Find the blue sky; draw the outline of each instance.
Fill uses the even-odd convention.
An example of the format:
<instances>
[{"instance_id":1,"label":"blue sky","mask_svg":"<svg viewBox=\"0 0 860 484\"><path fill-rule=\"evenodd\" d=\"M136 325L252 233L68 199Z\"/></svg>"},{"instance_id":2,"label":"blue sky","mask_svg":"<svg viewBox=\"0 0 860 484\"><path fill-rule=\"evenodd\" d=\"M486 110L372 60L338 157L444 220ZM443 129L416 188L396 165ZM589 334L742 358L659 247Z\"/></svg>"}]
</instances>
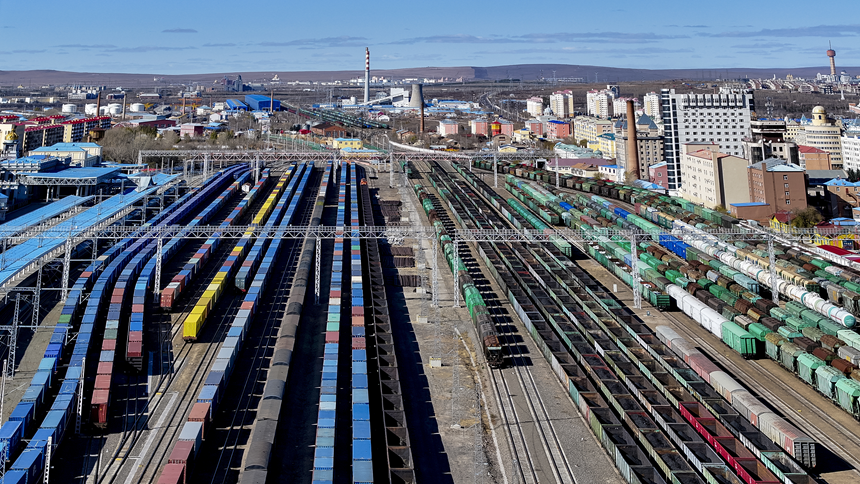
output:
<instances>
[{"instance_id":1,"label":"blue sky","mask_svg":"<svg viewBox=\"0 0 860 484\"><path fill-rule=\"evenodd\" d=\"M51 69L76 71L173 74L244 71L290 71L363 69L363 47L370 46L373 69L433 66L485 66L530 63L556 63L641 68L803 67L828 65L825 53L829 40L837 52L837 66L860 66L860 2L842 2L838 7L812 8L796 0L766 6L733 0L711 3L665 0L656 3L621 0L604 3L561 2L566 6L550 10L548 2L535 3L504 0L453 3L401 1L306 1L248 2L247 10L241 11L243 2L201 2L153 0L142 2L90 0L82 3L53 0L28 2L0 0L3 70Z\"/></svg>"}]
</instances>

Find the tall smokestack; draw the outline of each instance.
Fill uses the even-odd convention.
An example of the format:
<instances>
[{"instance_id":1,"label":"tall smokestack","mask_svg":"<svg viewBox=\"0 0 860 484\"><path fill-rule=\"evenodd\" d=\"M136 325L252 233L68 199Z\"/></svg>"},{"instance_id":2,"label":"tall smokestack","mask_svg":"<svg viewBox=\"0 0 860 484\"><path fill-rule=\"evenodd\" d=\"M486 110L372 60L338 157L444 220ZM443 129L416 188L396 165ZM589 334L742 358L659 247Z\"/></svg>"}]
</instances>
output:
<instances>
[{"instance_id":1,"label":"tall smokestack","mask_svg":"<svg viewBox=\"0 0 860 484\"><path fill-rule=\"evenodd\" d=\"M626 101L627 113L627 139L626 146L627 160L626 167L628 172L633 174L635 180L640 178L639 160L636 133L636 125L634 105L634 101L629 99Z\"/></svg>"},{"instance_id":2,"label":"tall smokestack","mask_svg":"<svg viewBox=\"0 0 860 484\"><path fill-rule=\"evenodd\" d=\"M366 60L365 75L364 98L365 103L369 102L369 93L370 71L370 59L369 48L366 48Z\"/></svg>"}]
</instances>

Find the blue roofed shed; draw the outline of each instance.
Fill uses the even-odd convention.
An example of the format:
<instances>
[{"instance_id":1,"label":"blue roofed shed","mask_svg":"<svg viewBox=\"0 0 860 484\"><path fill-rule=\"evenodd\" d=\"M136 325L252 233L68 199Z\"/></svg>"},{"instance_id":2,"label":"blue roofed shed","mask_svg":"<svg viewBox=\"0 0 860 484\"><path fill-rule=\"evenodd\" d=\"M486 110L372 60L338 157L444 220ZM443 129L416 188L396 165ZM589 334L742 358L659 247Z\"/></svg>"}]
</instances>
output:
<instances>
[{"instance_id":1,"label":"blue roofed shed","mask_svg":"<svg viewBox=\"0 0 860 484\"><path fill-rule=\"evenodd\" d=\"M276 99L273 100L271 97L262 95L253 94L253 95L245 95L245 102L250 109L254 111L266 111L273 110L277 111L280 110L280 101ZM274 110L273 108L274 103Z\"/></svg>"}]
</instances>

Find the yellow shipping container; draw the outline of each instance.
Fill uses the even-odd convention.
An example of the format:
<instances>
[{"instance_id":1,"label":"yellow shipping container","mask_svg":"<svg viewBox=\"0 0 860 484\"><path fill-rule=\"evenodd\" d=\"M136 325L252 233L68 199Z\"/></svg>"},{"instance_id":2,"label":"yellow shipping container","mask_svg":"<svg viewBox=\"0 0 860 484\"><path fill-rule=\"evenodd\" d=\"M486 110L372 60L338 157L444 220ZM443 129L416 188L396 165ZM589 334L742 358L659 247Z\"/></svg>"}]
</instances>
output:
<instances>
[{"instance_id":1,"label":"yellow shipping container","mask_svg":"<svg viewBox=\"0 0 860 484\"><path fill-rule=\"evenodd\" d=\"M183 337L186 339L196 339L197 337L198 330L201 324L202 318L201 314L196 314L192 312L185 320L183 326Z\"/></svg>"}]
</instances>

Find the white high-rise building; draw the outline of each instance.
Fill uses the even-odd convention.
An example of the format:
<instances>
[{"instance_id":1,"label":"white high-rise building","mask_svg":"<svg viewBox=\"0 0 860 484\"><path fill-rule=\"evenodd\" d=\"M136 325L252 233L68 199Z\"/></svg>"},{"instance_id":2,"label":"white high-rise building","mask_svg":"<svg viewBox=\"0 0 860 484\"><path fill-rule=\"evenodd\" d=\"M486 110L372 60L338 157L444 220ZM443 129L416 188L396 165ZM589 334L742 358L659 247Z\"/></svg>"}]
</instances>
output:
<instances>
[{"instance_id":1,"label":"white high-rise building","mask_svg":"<svg viewBox=\"0 0 860 484\"><path fill-rule=\"evenodd\" d=\"M628 100L632 100L634 103L634 109L636 110L640 109L640 105L638 99L630 97L620 97L613 99L613 115L617 117L619 116L626 115L626 104Z\"/></svg>"},{"instance_id":2,"label":"white high-rise building","mask_svg":"<svg viewBox=\"0 0 860 484\"><path fill-rule=\"evenodd\" d=\"M843 164L843 168L846 170L851 169L860 170L860 134L854 134L841 137L841 152Z\"/></svg>"},{"instance_id":3,"label":"white high-rise building","mask_svg":"<svg viewBox=\"0 0 860 484\"><path fill-rule=\"evenodd\" d=\"M606 118L610 116L615 95L612 91L606 90L598 91L594 90L588 92L586 95L587 113L588 115Z\"/></svg>"},{"instance_id":4,"label":"white high-rise building","mask_svg":"<svg viewBox=\"0 0 860 484\"><path fill-rule=\"evenodd\" d=\"M661 119L661 102L660 95L656 93L653 92L645 94L643 101L644 110L644 114L654 119Z\"/></svg>"},{"instance_id":5,"label":"white high-rise building","mask_svg":"<svg viewBox=\"0 0 860 484\"><path fill-rule=\"evenodd\" d=\"M573 113L573 94L569 89L564 91L557 91L550 96L550 107L554 115L560 118L570 117Z\"/></svg>"},{"instance_id":6,"label":"white high-rise building","mask_svg":"<svg viewBox=\"0 0 860 484\"><path fill-rule=\"evenodd\" d=\"M527 112L532 116L539 116L543 114L544 107L542 98L538 97L532 97L527 100Z\"/></svg>"},{"instance_id":7,"label":"white high-rise building","mask_svg":"<svg viewBox=\"0 0 860 484\"><path fill-rule=\"evenodd\" d=\"M681 146L687 143L698 142L718 143L721 154L743 157L743 139L750 136L750 113L755 110L753 94L745 91L723 89L720 94L676 94L673 89L662 89L661 94L661 112L664 128L664 137L665 161L667 162L668 188L674 190L679 189L681 184Z\"/></svg>"}]
</instances>

